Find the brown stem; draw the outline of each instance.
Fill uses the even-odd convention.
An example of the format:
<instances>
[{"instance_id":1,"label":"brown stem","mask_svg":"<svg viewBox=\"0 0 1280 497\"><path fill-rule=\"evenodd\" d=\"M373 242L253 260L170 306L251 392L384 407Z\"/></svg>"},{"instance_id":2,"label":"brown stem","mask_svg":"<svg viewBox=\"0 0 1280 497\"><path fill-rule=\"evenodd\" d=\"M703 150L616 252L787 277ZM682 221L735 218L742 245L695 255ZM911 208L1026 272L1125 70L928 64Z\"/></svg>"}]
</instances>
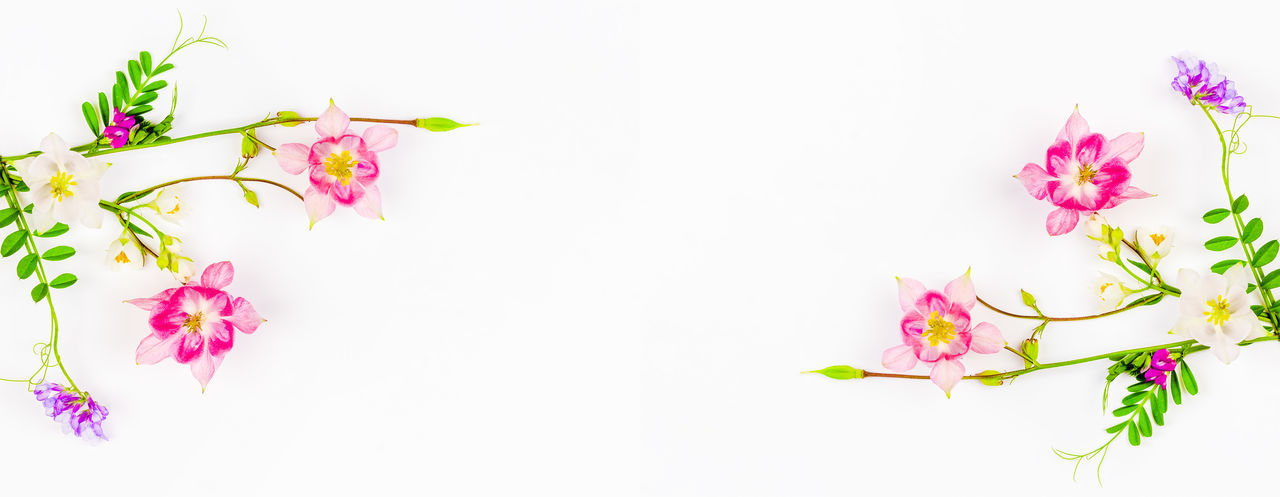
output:
<instances>
[{"instance_id":1,"label":"brown stem","mask_svg":"<svg viewBox=\"0 0 1280 497\"><path fill-rule=\"evenodd\" d=\"M1142 306L1136 306L1126 307L1093 315L1060 317L1056 317L1033 315L1018 314L1003 310L987 302L980 297L976 297L977 301L989 309L1005 316L1023 319L1029 319L1045 321L1080 321L1094 319L1109 316Z\"/></svg>"},{"instance_id":2,"label":"brown stem","mask_svg":"<svg viewBox=\"0 0 1280 497\"><path fill-rule=\"evenodd\" d=\"M178 179L163 183L135 192L127 197L120 200L118 203L129 202L143 197L153 191L169 186L185 182L209 180L226 180L240 182L254 182L263 183L275 186L288 192L296 197L300 200L304 200L304 196L300 193L288 186L272 180L257 178L242 177L231 175L211 175L207 176L201 176Z\"/></svg>"}]
</instances>

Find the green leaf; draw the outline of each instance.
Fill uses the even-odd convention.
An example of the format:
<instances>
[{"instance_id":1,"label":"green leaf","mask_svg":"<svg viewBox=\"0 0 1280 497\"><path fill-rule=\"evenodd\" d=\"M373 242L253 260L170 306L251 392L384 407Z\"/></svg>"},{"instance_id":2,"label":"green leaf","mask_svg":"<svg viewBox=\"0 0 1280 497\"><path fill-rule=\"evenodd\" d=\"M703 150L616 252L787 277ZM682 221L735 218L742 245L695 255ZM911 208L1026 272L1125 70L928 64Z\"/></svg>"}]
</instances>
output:
<instances>
[{"instance_id":1,"label":"green leaf","mask_svg":"<svg viewBox=\"0 0 1280 497\"><path fill-rule=\"evenodd\" d=\"M156 68L151 74L154 76L160 74L169 70L173 68L173 64L165 63Z\"/></svg>"},{"instance_id":2,"label":"green leaf","mask_svg":"<svg viewBox=\"0 0 1280 497\"><path fill-rule=\"evenodd\" d=\"M31 291L31 297L34 302L38 302L46 297L48 293L48 286L43 283L38 283Z\"/></svg>"},{"instance_id":3,"label":"green leaf","mask_svg":"<svg viewBox=\"0 0 1280 497\"><path fill-rule=\"evenodd\" d=\"M1253 293L1257 288L1255 284L1251 283L1249 283L1246 288L1246 294L1251 293Z\"/></svg>"},{"instance_id":4,"label":"green leaf","mask_svg":"<svg viewBox=\"0 0 1280 497\"><path fill-rule=\"evenodd\" d=\"M28 237L28 232L25 230L18 230L7 236L0 245L0 254L4 257L8 257L14 254L22 248Z\"/></svg>"},{"instance_id":5,"label":"green leaf","mask_svg":"<svg viewBox=\"0 0 1280 497\"><path fill-rule=\"evenodd\" d=\"M138 90L142 85L142 74L141 67L138 61L134 60L129 60L127 69L130 80L133 82L133 87Z\"/></svg>"},{"instance_id":6,"label":"green leaf","mask_svg":"<svg viewBox=\"0 0 1280 497\"><path fill-rule=\"evenodd\" d=\"M1251 243L1259 238L1263 231L1263 221L1259 218L1255 218L1248 222L1248 223L1243 230L1242 243Z\"/></svg>"},{"instance_id":7,"label":"green leaf","mask_svg":"<svg viewBox=\"0 0 1280 497\"><path fill-rule=\"evenodd\" d=\"M1146 274L1151 275L1153 270L1144 263L1130 259L1129 258L1128 262L1141 271Z\"/></svg>"},{"instance_id":8,"label":"green leaf","mask_svg":"<svg viewBox=\"0 0 1280 497\"><path fill-rule=\"evenodd\" d=\"M1280 270L1275 270L1264 276L1262 282L1262 287L1266 289L1272 289L1280 287Z\"/></svg>"},{"instance_id":9,"label":"green leaf","mask_svg":"<svg viewBox=\"0 0 1280 497\"><path fill-rule=\"evenodd\" d=\"M415 120L415 127L422 128L434 132L444 132L453 130L462 127L471 126L475 124L462 124L447 118L435 117L433 118L419 119Z\"/></svg>"},{"instance_id":10,"label":"green leaf","mask_svg":"<svg viewBox=\"0 0 1280 497\"><path fill-rule=\"evenodd\" d=\"M1232 212L1236 214L1243 213L1249 206L1249 201L1246 195L1241 194L1232 204Z\"/></svg>"},{"instance_id":11,"label":"green leaf","mask_svg":"<svg viewBox=\"0 0 1280 497\"><path fill-rule=\"evenodd\" d=\"M98 103L99 107L98 109L104 128L112 123L112 121L109 104L106 94L102 92L99 92L98 97Z\"/></svg>"},{"instance_id":12,"label":"green leaf","mask_svg":"<svg viewBox=\"0 0 1280 497\"><path fill-rule=\"evenodd\" d=\"M158 96L158 94L151 92L144 92L137 97L134 101L134 105L141 105L149 103L155 100Z\"/></svg>"},{"instance_id":13,"label":"green leaf","mask_svg":"<svg viewBox=\"0 0 1280 497\"><path fill-rule=\"evenodd\" d=\"M1181 392L1181 385L1176 371L1169 371L1169 388L1172 399L1175 405L1180 405L1182 401Z\"/></svg>"},{"instance_id":14,"label":"green leaf","mask_svg":"<svg viewBox=\"0 0 1280 497\"><path fill-rule=\"evenodd\" d=\"M147 51L143 51L138 55L140 55L139 60L141 64L141 68L143 73L149 75L151 74L152 66L152 59L151 54Z\"/></svg>"},{"instance_id":15,"label":"green leaf","mask_svg":"<svg viewBox=\"0 0 1280 497\"><path fill-rule=\"evenodd\" d=\"M92 104L86 101L82 103L82 111L87 124L92 133L95 137L100 135L100 128L97 113Z\"/></svg>"},{"instance_id":16,"label":"green leaf","mask_svg":"<svg viewBox=\"0 0 1280 497\"><path fill-rule=\"evenodd\" d=\"M1147 390L1150 386L1150 384L1144 381L1140 381L1127 387L1128 392L1138 392Z\"/></svg>"},{"instance_id":17,"label":"green leaf","mask_svg":"<svg viewBox=\"0 0 1280 497\"><path fill-rule=\"evenodd\" d=\"M53 227L43 232L36 233L35 236L45 238L52 238L63 234L69 231L69 227L63 223L56 223Z\"/></svg>"},{"instance_id":18,"label":"green leaf","mask_svg":"<svg viewBox=\"0 0 1280 497\"><path fill-rule=\"evenodd\" d=\"M1180 370L1182 383L1188 394L1195 395L1198 393L1198 387L1195 378L1185 360L1180 361Z\"/></svg>"},{"instance_id":19,"label":"green leaf","mask_svg":"<svg viewBox=\"0 0 1280 497\"><path fill-rule=\"evenodd\" d=\"M1152 426L1151 421L1146 411L1142 409L1139 409L1138 414L1138 425L1141 435L1145 437L1152 437Z\"/></svg>"},{"instance_id":20,"label":"green leaf","mask_svg":"<svg viewBox=\"0 0 1280 497\"><path fill-rule=\"evenodd\" d=\"M1227 260L1224 260L1214 264L1211 267L1211 271L1218 274L1223 274L1227 270L1237 265L1246 263L1245 261L1237 259L1231 259Z\"/></svg>"},{"instance_id":21,"label":"green leaf","mask_svg":"<svg viewBox=\"0 0 1280 497\"><path fill-rule=\"evenodd\" d=\"M1278 252L1280 252L1280 242L1273 240L1266 243L1258 249L1254 256L1253 265L1260 268L1273 261L1276 257Z\"/></svg>"},{"instance_id":22,"label":"green leaf","mask_svg":"<svg viewBox=\"0 0 1280 497\"><path fill-rule=\"evenodd\" d=\"M148 237L153 237L149 232L137 225L131 222L129 224L129 229L136 234Z\"/></svg>"},{"instance_id":23,"label":"green leaf","mask_svg":"<svg viewBox=\"0 0 1280 497\"><path fill-rule=\"evenodd\" d=\"M46 250L41 257L45 260L52 261L57 261L66 259L72 257L76 252L74 248L67 246L58 246Z\"/></svg>"},{"instance_id":24,"label":"green leaf","mask_svg":"<svg viewBox=\"0 0 1280 497\"><path fill-rule=\"evenodd\" d=\"M1142 391L1138 392L1132 393L1122 399L1122 404L1127 406L1132 405L1136 405L1140 403L1145 400L1148 395L1149 395L1147 391Z\"/></svg>"},{"instance_id":25,"label":"green leaf","mask_svg":"<svg viewBox=\"0 0 1280 497\"><path fill-rule=\"evenodd\" d=\"M79 280L74 274L68 273L63 273L49 282L49 286L60 289L70 287Z\"/></svg>"},{"instance_id":26,"label":"green leaf","mask_svg":"<svg viewBox=\"0 0 1280 497\"><path fill-rule=\"evenodd\" d=\"M40 257L35 254L27 254L18 263L16 268L18 277L21 279L27 279L35 270Z\"/></svg>"},{"instance_id":27,"label":"green leaf","mask_svg":"<svg viewBox=\"0 0 1280 497\"><path fill-rule=\"evenodd\" d=\"M1136 405L1125 405L1112 411L1112 414L1117 417L1121 417L1131 413L1138 408Z\"/></svg>"},{"instance_id":28,"label":"green leaf","mask_svg":"<svg viewBox=\"0 0 1280 497\"><path fill-rule=\"evenodd\" d=\"M128 95L129 84L124 73L120 71L116 71L116 83L120 88L123 94L127 97Z\"/></svg>"},{"instance_id":29,"label":"green leaf","mask_svg":"<svg viewBox=\"0 0 1280 497\"><path fill-rule=\"evenodd\" d=\"M20 212L17 208L10 207L0 210L0 228L7 226L16 220Z\"/></svg>"},{"instance_id":30,"label":"green leaf","mask_svg":"<svg viewBox=\"0 0 1280 497\"><path fill-rule=\"evenodd\" d=\"M1128 440L1130 444L1134 446L1138 446L1141 440L1139 435L1139 431L1137 425L1132 421L1128 422L1127 430Z\"/></svg>"},{"instance_id":31,"label":"green leaf","mask_svg":"<svg viewBox=\"0 0 1280 497\"><path fill-rule=\"evenodd\" d=\"M1214 251L1223 251L1229 249L1235 245L1238 240L1236 237L1228 236L1220 236L1205 242L1204 246L1208 249Z\"/></svg>"},{"instance_id":32,"label":"green leaf","mask_svg":"<svg viewBox=\"0 0 1280 497\"><path fill-rule=\"evenodd\" d=\"M125 91L127 91L118 84L112 86L112 97L113 107L117 109L124 107Z\"/></svg>"},{"instance_id":33,"label":"green leaf","mask_svg":"<svg viewBox=\"0 0 1280 497\"><path fill-rule=\"evenodd\" d=\"M1117 433L1122 430L1128 425L1128 420L1117 424L1106 429L1106 433L1113 434Z\"/></svg>"},{"instance_id":34,"label":"green leaf","mask_svg":"<svg viewBox=\"0 0 1280 497\"><path fill-rule=\"evenodd\" d=\"M1151 413L1152 418L1155 424L1160 426L1164 426L1164 411L1153 409Z\"/></svg>"},{"instance_id":35,"label":"green leaf","mask_svg":"<svg viewBox=\"0 0 1280 497\"><path fill-rule=\"evenodd\" d=\"M149 105L140 105L129 109L126 113L127 115L134 116L140 115L150 111L154 108Z\"/></svg>"},{"instance_id":36,"label":"green leaf","mask_svg":"<svg viewBox=\"0 0 1280 497\"><path fill-rule=\"evenodd\" d=\"M154 92L164 88L168 85L167 81L160 80L148 84L140 91L147 92Z\"/></svg>"},{"instance_id":37,"label":"green leaf","mask_svg":"<svg viewBox=\"0 0 1280 497\"><path fill-rule=\"evenodd\" d=\"M1213 209L1205 213L1202 218L1206 222L1210 224L1215 224L1220 222L1230 215L1230 211L1223 208L1216 208L1218 209Z\"/></svg>"},{"instance_id":38,"label":"green leaf","mask_svg":"<svg viewBox=\"0 0 1280 497\"><path fill-rule=\"evenodd\" d=\"M862 370L845 365L837 365L828 367L820 370L808 371L804 373L818 373L833 379L845 380L852 379L860 379L864 377L864 372Z\"/></svg>"},{"instance_id":39,"label":"green leaf","mask_svg":"<svg viewBox=\"0 0 1280 497\"><path fill-rule=\"evenodd\" d=\"M1158 387L1155 389L1156 393L1152 400L1152 414L1157 417L1157 424L1163 425L1159 415L1167 411L1168 403L1168 395L1167 388L1162 388Z\"/></svg>"}]
</instances>

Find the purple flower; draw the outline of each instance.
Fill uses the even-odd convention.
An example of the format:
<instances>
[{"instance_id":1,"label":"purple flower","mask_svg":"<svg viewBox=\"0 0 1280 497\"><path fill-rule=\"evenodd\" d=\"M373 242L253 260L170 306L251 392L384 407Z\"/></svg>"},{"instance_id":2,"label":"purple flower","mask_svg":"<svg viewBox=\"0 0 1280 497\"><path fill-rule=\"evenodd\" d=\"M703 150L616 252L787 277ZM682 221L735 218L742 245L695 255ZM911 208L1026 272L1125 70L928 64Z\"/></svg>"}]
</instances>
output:
<instances>
[{"instance_id":1,"label":"purple flower","mask_svg":"<svg viewBox=\"0 0 1280 497\"><path fill-rule=\"evenodd\" d=\"M37 386L33 391L38 401L42 402L46 409L46 414L57 422L65 425L64 430L73 432L79 437L91 436L106 440L101 424L109 414L108 410L90 397L88 393L71 391L59 384L51 382L47 382Z\"/></svg>"},{"instance_id":2,"label":"purple flower","mask_svg":"<svg viewBox=\"0 0 1280 497\"><path fill-rule=\"evenodd\" d=\"M1177 360L1172 358L1170 352L1166 349L1161 349L1153 352L1150 367L1143 372L1143 377L1146 381L1154 383L1162 387L1167 388L1167 380L1168 372L1172 371L1177 365Z\"/></svg>"},{"instance_id":3,"label":"purple flower","mask_svg":"<svg viewBox=\"0 0 1280 497\"><path fill-rule=\"evenodd\" d=\"M1236 92L1233 81L1227 79L1217 72L1217 64L1210 64L1200 59L1173 57L1178 72L1171 84L1174 89L1182 93L1192 104L1205 106L1225 114L1235 114L1245 109L1246 105L1243 98Z\"/></svg>"},{"instance_id":4,"label":"purple flower","mask_svg":"<svg viewBox=\"0 0 1280 497\"><path fill-rule=\"evenodd\" d=\"M105 129L103 135L109 139L112 148L119 148L125 146L128 142L130 131L137 123L135 117L124 114L118 109L113 109L113 124Z\"/></svg>"}]
</instances>

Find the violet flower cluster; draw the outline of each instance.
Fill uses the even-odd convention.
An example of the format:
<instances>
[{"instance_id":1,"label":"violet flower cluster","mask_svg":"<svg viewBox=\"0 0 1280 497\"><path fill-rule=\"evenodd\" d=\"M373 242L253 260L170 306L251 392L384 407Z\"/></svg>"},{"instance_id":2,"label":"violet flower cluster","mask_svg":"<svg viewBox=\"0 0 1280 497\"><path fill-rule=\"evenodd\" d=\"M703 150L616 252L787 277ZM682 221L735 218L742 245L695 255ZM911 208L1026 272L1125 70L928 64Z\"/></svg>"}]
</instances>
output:
<instances>
[{"instance_id":1,"label":"violet flower cluster","mask_svg":"<svg viewBox=\"0 0 1280 497\"><path fill-rule=\"evenodd\" d=\"M1192 104L1204 106L1225 114L1234 114L1246 109L1245 99L1236 92L1234 82L1219 74L1216 65L1199 59L1173 57L1178 73L1171 83L1172 87L1183 94Z\"/></svg>"},{"instance_id":2,"label":"violet flower cluster","mask_svg":"<svg viewBox=\"0 0 1280 497\"><path fill-rule=\"evenodd\" d=\"M102 440L107 439L103 432L102 423L110 413L106 407L98 403L87 393L68 389L62 385L52 382L39 384L33 391L36 399L42 403L46 409L46 414L57 422L63 424L64 430L74 433L78 437L91 439L95 437Z\"/></svg>"}]
</instances>

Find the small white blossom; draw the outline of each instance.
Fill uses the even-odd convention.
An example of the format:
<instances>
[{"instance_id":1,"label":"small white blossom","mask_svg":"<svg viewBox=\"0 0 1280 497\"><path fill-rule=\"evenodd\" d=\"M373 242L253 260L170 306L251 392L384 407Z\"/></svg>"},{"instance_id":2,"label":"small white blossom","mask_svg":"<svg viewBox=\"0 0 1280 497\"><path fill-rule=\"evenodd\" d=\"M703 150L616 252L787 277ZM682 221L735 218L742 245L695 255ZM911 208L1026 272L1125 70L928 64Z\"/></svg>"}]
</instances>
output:
<instances>
[{"instance_id":1,"label":"small white blossom","mask_svg":"<svg viewBox=\"0 0 1280 497\"><path fill-rule=\"evenodd\" d=\"M41 141L41 155L15 161L14 166L30 190L23 195L34 204L32 215L32 227L37 231L46 231L60 221L69 225L78 223L90 228L101 228L103 214L98 205L100 198L99 181L107 168L107 164L99 160L87 158L71 150L59 136L51 134Z\"/></svg>"},{"instance_id":2,"label":"small white blossom","mask_svg":"<svg viewBox=\"0 0 1280 497\"><path fill-rule=\"evenodd\" d=\"M177 186L171 186L157 192L156 199L148 205L159 213L162 217L168 221L176 223L182 218L185 213L181 200L182 194L181 188Z\"/></svg>"},{"instance_id":3,"label":"small white blossom","mask_svg":"<svg viewBox=\"0 0 1280 497\"><path fill-rule=\"evenodd\" d=\"M1101 273L1094 283L1095 287L1095 294L1099 300L1099 308L1103 310L1113 310L1119 307L1128 293L1118 278L1108 273Z\"/></svg>"},{"instance_id":4,"label":"small white blossom","mask_svg":"<svg viewBox=\"0 0 1280 497\"><path fill-rule=\"evenodd\" d=\"M112 242L107 249L106 254L106 261L109 267L114 271L118 271L125 268L132 269L137 269L143 267L143 257L140 249L132 239L127 229L121 236Z\"/></svg>"},{"instance_id":5,"label":"small white blossom","mask_svg":"<svg viewBox=\"0 0 1280 497\"><path fill-rule=\"evenodd\" d=\"M1174 246L1173 240L1174 238L1172 231L1166 226L1162 226L1158 228L1141 227L1136 230L1135 234L1139 248L1155 261L1167 256Z\"/></svg>"},{"instance_id":6,"label":"small white blossom","mask_svg":"<svg viewBox=\"0 0 1280 497\"><path fill-rule=\"evenodd\" d=\"M1173 329L1174 333L1192 338L1206 346L1224 363L1229 363L1238 356L1240 348L1239 343L1244 340L1264 336L1266 331L1250 307L1254 300L1246 292L1247 288L1248 272L1242 264L1234 266L1221 275L1212 273L1202 276L1193 270L1183 269L1178 273L1178 285L1183 292L1180 298L1181 316Z\"/></svg>"}]
</instances>

